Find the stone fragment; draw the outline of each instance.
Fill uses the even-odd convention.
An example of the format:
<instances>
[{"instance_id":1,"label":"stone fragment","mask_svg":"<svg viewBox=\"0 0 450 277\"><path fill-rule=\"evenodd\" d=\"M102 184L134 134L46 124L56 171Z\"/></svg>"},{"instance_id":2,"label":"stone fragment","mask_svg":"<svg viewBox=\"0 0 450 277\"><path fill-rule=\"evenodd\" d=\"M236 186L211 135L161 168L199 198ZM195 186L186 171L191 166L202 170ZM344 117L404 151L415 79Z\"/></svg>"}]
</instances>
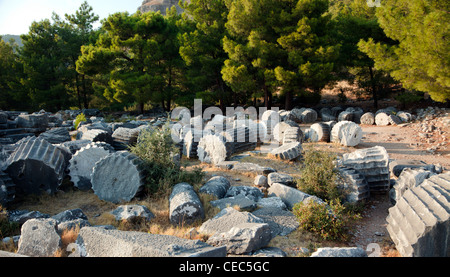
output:
<instances>
[{"instance_id":1,"label":"stone fragment","mask_svg":"<svg viewBox=\"0 0 450 277\"><path fill-rule=\"evenodd\" d=\"M183 155L190 159L193 158L197 158L197 152L198 144L203 135L203 131L191 128L185 135L183 139Z\"/></svg>"},{"instance_id":2,"label":"stone fragment","mask_svg":"<svg viewBox=\"0 0 450 277\"><path fill-rule=\"evenodd\" d=\"M198 159L202 162L207 163L218 164L221 162L228 160L233 152L233 143L228 141L224 136L218 135L206 135L201 138L198 145L197 149L197 153Z\"/></svg>"},{"instance_id":3,"label":"stone fragment","mask_svg":"<svg viewBox=\"0 0 450 277\"><path fill-rule=\"evenodd\" d=\"M282 210L286 210L287 208L286 204L283 201L280 197L275 197L268 197L262 198L257 202L257 206L261 208L274 208Z\"/></svg>"},{"instance_id":4,"label":"stone fragment","mask_svg":"<svg viewBox=\"0 0 450 277\"><path fill-rule=\"evenodd\" d=\"M241 162L237 162L236 164L235 162L231 168L232 171L245 172L251 172L257 174L263 175L267 175L272 172L276 172L276 170L272 168L268 167L264 167L254 163L250 163L246 162L245 163Z\"/></svg>"},{"instance_id":5,"label":"stone fragment","mask_svg":"<svg viewBox=\"0 0 450 277\"><path fill-rule=\"evenodd\" d=\"M340 121L335 124L331 131L330 141L338 143L344 146L348 146L352 147L358 145L362 138L363 133L361 127L357 124L353 122L349 121Z\"/></svg>"},{"instance_id":6,"label":"stone fragment","mask_svg":"<svg viewBox=\"0 0 450 277\"><path fill-rule=\"evenodd\" d=\"M369 112L367 112L362 115L360 119L361 124L366 125L373 125L375 122L375 115L373 113Z\"/></svg>"},{"instance_id":7,"label":"stone fragment","mask_svg":"<svg viewBox=\"0 0 450 277\"><path fill-rule=\"evenodd\" d=\"M268 187L268 180L266 176L262 175L257 175L254 180L254 183L252 183L256 186L263 187Z\"/></svg>"},{"instance_id":8,"label":"stone fragment","mask_svg":"<svg viewBox=\"0 0 450 277\"><path fill-rule=\"evenodd\" d=\"M180 183L175 185L169 198L169 212L170 222L174 225L178 225L191 224L198 220L202 220L204 217L204 211L203 206L198 196L191 185L187 183Z\"/></svg>"},{"instance_id":9,"label":"stone fragment","mask_svg":"<svg viewBox=\"0 0 450 277\"><path fill-rule=\"evenodd\" d=\"M352 112L348 111L342 111L340 114L339 112L338 121L353 121L354 114Z\"/></svg>"},{"instance_id":10,"label":"stone fragment","mask_svg":"<svg viewBox=\"0 0 450 277\"><path fill-rule=\"evenodd\" d=\"M390 124L389 114L388 114L384 112L380 112L375 115L375 124L378 126L386 126Z\"/></svg>"},{"instance_id":11,"label":"stone fragment","mask_svg":"<svg viewBox=\"0 0 450 277\"><path fill-rule=\"evenodd\" d=\"M128 205L121 205L111 212L112 215L114 215L116 220L119 221L125 220L126 221L131 221L137 219L143 219L147 221L149 221L156 216L146 207L142 205L136 205L138 204L130 205L132 204Z\"/></svg>"},{"instance_id":12,"label":"stone fragment","mask_svg":"<svg viewBox=\"0 0 450 277\"><path fill-rule=\"evenodd\" d=\"M392 125L398 125L403 123L401 119L398 116L391 114L389 116L389 123Z\"/></svg>"},{"instance_id":13,"label":"stone fragment","mask_svg":"<svg viewBox=\"0 0 450 277\"><path fill-rule=\"evenodd\" d=\"M296 217L292 212L285 209L281 209L276 207L271 207L267 206L251 212L256 216L262 219L265 223L269 224L270 229L272 238L279 236L285 236L289 234L295 230L298 229L299 225L298 219ZM270 197L266 199L274 198L275 197Z\"/></svg>"},{"instance_id":14,"label":"stone fragment","mask_svg":"<svg viewBox=\"0 0 450 277\"><path fill-rule=\"evenodd\" d=\"M300 142L295 142L291 143L287 143L277 148L274 149L269 153L273 155L277 158L284 160L293 160L301 156L302 154L302 150L303 150Z\"/></svg>"},{"instance_id":15,"label":"stone fragment","mask_svg":"<svg viewBox=\"0 0 450 277\"><path fill-rule=\"evenodd\" d=\"M309 108L305 108L301 113L301 122L306 123L306 124L315 122L317 120L318 116L317 112L314 110Z\"/></svg>"},{"instance_id":16,"label":"stone fragment","mask_svg":"<svg viewBox=\"0 0 450 277\"><path fill-rule=\"evenodd\" d=\"M44 139L48 141L49 143L56 144L63 143L71 140L71 137L67 128L63 127L59 127L57 128L53 128L45 132L40 134L39 137Z\"/></svg>"},{"instance_id":17,"label":"stone fragment","mask_svg":"<svg viewBox=\"0 0 450 277\"><path fill-rule=\"evenodd\" d=\"M310 257L367 257L367 254L365 250L359 247L325 247L317 249L314 253L312 253Z\"/></svg>"},{"instance_id":18,"label":"stone fragment","mask_svg":"<svg viewBox=\"0 0 450 277\"><path fill-rule=\"evenodd\" d=\"M390 171L394 176L399 177L403 170L407 168L414 169L422 169L433 172L434 173L440 173L433 164L428 164L423 161L418 160L414 160L398 159L399 160L390 161L389 165Z\"/></svg>"},{"instance_id":19,"label":"stone fragment","mask_svg":"<svg viewBox=\"0 0 450 277\"><path fill-rule=\"evenodd\" d=\"M216 200L210 201L211 205L218 208L222 210L223 209L230 207L236 207L241 211L252 211L256 209L257 205L255 201L249 197L242 194L239 194L235 196L231 196L223 198Z\"/></svg>"},{"instance_id":20,"label":"stone fragment","mask_svg":"<svg viewBox=\"0 0 450 277\"><path fill-rule=\"evenodd\" d=\"M385 148L381 146L376 146L371 148L359 149L353 152L344 154L342 160L342 165L356 170L364 176L369 184L370 192L387 192L390 187L389 157Z\"/></svg>"},{"instance_id":21,"label":"stone fragment","mask_svg":"<svg viewBox=\"0 0 450 277\"><path fill-rule=\"evenodd\" d=\"M268 183L269 187L274 183L280 183L289 186L295 186L294 178L288 174L285 174L277 172L273 172L273 173L268 174Z\"/></svg>"},{"instance_id":22,"label":"stone fragment","mask_svg":"<svg viewBox=\"0 0 450 277\"><path fill-rule=\"evenodd\" d=\"M83 140L89 140L93 142L105 142L109 144L113 144L113 139L110 133L107 131L99 129L91 129L83 133L80 139Z\"/></svg>"},{"instance_id":23,"label":"stone fragment","mask_svg":"<svg viewBox=\"0 0 450 277\"><path fill-rule=\"evenodd\" d=\"M283 137L282 144L293 143L298 142L302 142L303 140L303 133L300 127L292 126L288 126L290 127L286 128L283 134Z\"/></svg>"},{"instance_id":24,"label":"stone fragment","mask_svg":"<svg viewBox=\"0 0 450 277\"><path fill-rule=\"evenodd\" d=\"M405 191L421 184L425 180L436 174L435 173L419 168L417 169L405 168L402 172L389 192L390 199L393 206L401 198Z\"/></svg>"},{"instance_id":25,"label":"stone fragment","mask_svg":"<svg viewBox=\"0 0 450 277\"><path fill-rule=\"evenodd\" d=\"M244 223L265 223L262 219L248 212L244 212L238 211L232 207L228 207L221 210L217 215L210 219L206 221L200 226L199 231L201 233L209 235L212 235L216 233L222 233L227 232L234 226Z\"/></svg>"},{"instance_id":26,"label":"stone fragment","mask_svg":"<svg viewBox=\"0 0 450 277\"><path fill-rule=\"evenodd\" d=\"M311 142L329 142L330 140L330 135L331 131L330 127L327 124L320 122L316 123L315 123L310 126L310 130L308 138Z\"/></svg>"},{"instance_id":27,"label":"stone fragment","mask_svg":"<svg viewBox=\"0 0 450 277\"><path fill-rule=\"evenodd\" d=\"M74 186L81 190L86 191L92 188L91 180L91 176L94 167L97 162L108 155L115 151L109 144L97 142L92 142L84 147L83 147L74 154L70 159L68 167L70 176Z\"/></svg>"},{"instance_id":28,"label":"stone fragment","mask_svg":"<svg viewBox=\"0 0 450 277\"><path fill-rule=\"evenodd\" d=\"M64 176L64 172L67 164L63 155L60 149L54 146L43 139L34 137L30 137L23 140L13 153L9 156L5 163L5 170L11 178L16 186L16 195L39 194L43 192L50 194L55 192L61 184Z\"/></svg>"},{"instance_id":29,"label":"stone fragment","mask_svg":"<svg viewBox=\"0 0 450 277\"><path fill-rule=\"evenodd\" d=\"M268 191L268 195L269 197L274 196L281 198L286 205L288 209L292 209L295 204L303 201L312 196L299 190L295 188L278 183L273 183L270 187Z\"/></svg>"},{"instance_id":30,"label":"stone fragment","mask_svg":"<svg viewBox=\"0 0 450 277\"><path fill-rule=\"evenodd\" d=\"M111 137L113 141L112 144L116 150L125 150L130 145L134 145L137 141L141 129L137 127L133 128L118 127L113 133Z\"/></svg>"},{"instance_id":31,"label":"stone fragment","mask_svg":"<svg viewBox=\"0 0 450 277\"><path fill-rule=\"evenodd\" d=\"M345 197L345 201L350 203L354 203L362 201L368 200L370 196L370 188L364 175L352 168L344 167L339 167L340 177L340 182L338 186L340 188L344 191Z\"/></svg>"},{"instance_id":32,"label":"stone fragment","mask_svg":"<svg viewBox=\"0 0 450 277\"><path fill-rule=\"evenodd\" d=\"M228 189L226 194L225 197L231 197L239 195L242 195L251 199L256 202L263 197L264 197L264 195L259 188L250 186L233 186Z\"/></svg>"},{"instance_id":33,"label":"stone fragment","mask_svg":"<svg viewBox=\"0 0 450 277\"><path fill-rule=\"evenodd\" d=\"M199 193L205 193L210 194L214 196L218 199L224 198L226 194L231 185L228 179L222 176L215 176L211 178L199 189Z\"/></svg>"},{"instance_id":34,"label":"stone fragment","mask_svg":"<svg viewBox=\"0 0 450 277\"><path fill-rule=\"evenodd\" d=\"M226 257L226 247L213 247L203 242L196 240L185 239L168 235L151 234L144 232L109 230L103 228L93 227L82 227L76 242L79 247L79 255L83 257Z\"/></svg>"},{"instance_id":35,"label":"stone fragment","mask_svg":"<svg viewBox=\"0 0 450 277\"><path fill-rule=\"evenodd\" d=\"M403 257L449 257L450 249L450 242L448 239L450 235L450 173L448 172L432 176L424 181L419 185L406 190L396 204L388 210L389 214L386 219L387 223L387 229L391 238L395 244L397 249Z\"/></svg>"},{"instance_id":36,"label":"stone fragment","mask_svg":"<svg viewBox=\"0 0 450 277\"><path fill-rule=\"evenodd\" d=\"M19 114L17 118L17 124L18 128L35 128L44 131L48 126L49 121L48 119L48 115L46 114Z\"/></svg>"},{"instance_id":37,"label":"stone fragment","mask_svg":"<svg viewBox=\"0 0 450 277\"><path fill-rule=\"evenodd\" d=\"M264 223L243 223L232 227L228 232L222 233L217 233L213 235L208 239L207 243L214 246L226 246L227 253L232 254L241 254L257 250L267 245L271 239L271 235L269 225Z\"/></svg>"},{"instance_id":38,"label":"stone fragment","mask_svg":"<svg viewBox=\"0 0 450 277\"><path fill-rule=\"evenodd\" d=\"M401 111L397 113L396 116L399 117L403 124L404 123L409 122L413 120L413 118L412 114L408 112Z\"/></svg>"},{"instance_id":39,"label":"stone fragment","mask_svg":"<svg viewBox=\"0 0 450 277\"><path fill-rule=\"evenodd\" d=\"M143 189L145 176L142 168L141 167L142 161L136 156L126 151L117 151L119 152L114 152L101 159L95 164L91 177L92 188L97 196L102 200L103 200L115 203L119 203L123 201L128 202L140 193Z\"/></svg>"},{"instance_id":40,"label":"stone fragment","mask_svg":"<svg viewBox=\"0 0 450 277\"><path fill-rule=\"evenodd\" d=\"M42 212L36 211L20 210L14 210L8 212L8 219L9 221L18 223L22 225L24 223L28 220L31 219L45 218L49 218L50 216L51 215L40 213Z\"/></svg>"},{"instance_id":41,"label":"stone fragment","mask_svg":"<svg viewBox=\"0 0 450 277\"><path fill-rule=\"evenodd\" d=\"M23 224L21 230L21 234L19 242L18 247L17 253L23 255L34 257L49 257L53 256L60 247L61 243L61 239L57 232L57 221L53 219L30 219Z\"/></svg>"}]
</instances>

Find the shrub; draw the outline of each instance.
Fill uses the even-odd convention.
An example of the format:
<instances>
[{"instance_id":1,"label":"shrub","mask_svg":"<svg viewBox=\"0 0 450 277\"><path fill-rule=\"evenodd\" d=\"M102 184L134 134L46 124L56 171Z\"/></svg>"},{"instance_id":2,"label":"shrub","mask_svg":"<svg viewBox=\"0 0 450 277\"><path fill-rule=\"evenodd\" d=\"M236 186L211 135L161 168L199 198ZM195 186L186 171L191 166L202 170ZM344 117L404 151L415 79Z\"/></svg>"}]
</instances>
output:
<instances>
[{"instance_id":1,"label":"shrub","mask_svg":"<svg viewBox=\"0 0 450 277\"><path fill-rule=\"evenodd\" d=\"M145 129L141 131L136 144L130 147L130 152L138 156L143 162L143 169L146 176L146 184L147 194L160 193L167 194L167 193L172 185L182 182L187 182L191 184L200 183L203 177L203 173L200 168L193 171L184 170L175 162L174 155L180 151L175 145L172 139L169 126L167 124L160 129Z\"/></svg>"},{"instance_id":2,"label":"shrub","mask_svg":"<svg viewBox=\"0 0 450 277\"><path fill-rule=\"evenodd\" d=\"M75 119L74 124L74 128L77 129L78 129L79 124L84 121L88 121L87 120L84 114L82 113L80 113Z\"/></svg>"},{"instance_id":3,"label":"shrub","mask_svg":"<svg viewBox=\"0 0 450 277\"><path fill-rule=\"evenodd\" d=\"M348 226L350 221L359 217L359 215L345 213L345 206L336 200L333 200L327 205L313 201L309 201L308 203L301 202L294 205L293 212L299 223L299 228L318 234L323 240L343 240L347 238L348 232Z\"/></svg>"},{"instance_id":4,"label":"shrub","mask_svg":"<svg viewBox=\"0 0 450 277\"><path fill-rule=\"evenodd\" d=\"M298 189L304 192L318 197L324 200L332 200L337 198L342 199L343 192L338 187L339 172L335 165L337 158L336 154L329 152L316 150L312 148L306 148L303 154L303 162L300 171L300 177L296 180Z\"/></svg>"}]
</instances>

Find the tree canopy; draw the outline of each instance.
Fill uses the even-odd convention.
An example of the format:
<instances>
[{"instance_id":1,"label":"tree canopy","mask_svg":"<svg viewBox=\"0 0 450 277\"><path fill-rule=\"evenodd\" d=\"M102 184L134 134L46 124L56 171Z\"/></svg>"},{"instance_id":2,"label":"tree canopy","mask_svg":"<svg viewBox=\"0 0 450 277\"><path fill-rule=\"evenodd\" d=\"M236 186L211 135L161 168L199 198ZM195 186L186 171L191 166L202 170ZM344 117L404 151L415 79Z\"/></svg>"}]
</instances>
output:
<instances>
[{"instance_id":1,"label":"tree canopy","mask_svg":"<svg viewBox=\"0 0 450 277\"><path fill-rule=\"evenodd\" d=\"M54 13L51 18L32 23L27 34L21 36L22 46L0 40L0 109L27 110L43 109L53 111L70 108L79 109L91 107L113 110L131 107L143 112L146 107L158 105L168 111L178 105L192 107L195 98L201 98L206 105L217 105L224 111L226 106L277 106L288 110L296 106L313 106L320 99L323 88L340 80L347 80L356 84L363 93L372 97L376 109L378 98L395 92L399 86L406 96L428 92L434 101L446 102L450 98L449 53L449 4L445 0L427 1L386 0L375 6L376 1L353 0L181 0L182 15L173 7L163 15L159 12L135 13L119 12L102 19L100 28L94 29L94 23L100 19L86 1L72 14L58 15Z\"/></svg>"}]
</instances>

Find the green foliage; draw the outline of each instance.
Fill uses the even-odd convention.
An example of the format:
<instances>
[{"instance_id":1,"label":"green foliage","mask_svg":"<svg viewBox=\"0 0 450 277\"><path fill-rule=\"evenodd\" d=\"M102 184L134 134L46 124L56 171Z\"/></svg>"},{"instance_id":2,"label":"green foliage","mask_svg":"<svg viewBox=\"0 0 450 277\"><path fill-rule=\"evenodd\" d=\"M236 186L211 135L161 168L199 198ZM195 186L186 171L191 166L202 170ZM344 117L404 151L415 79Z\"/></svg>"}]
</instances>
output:
<instances>
[{"instance_id":1,"label":"green foliage","mask_svg":"<svg viewBox=\"0 0 450 277\"><path fill-rule=\"evenodd\" d=\"M403 87L407 89L416 90L429 93L434 101L444 102L450 98L450 76L449 72L450 58L449 44L450 18L448 1L444 0L429 1L421 0L413 1L399 0L384 1L376 11L376 16L380 25L387 36L399 44L391 45L377 41L371 38L358 42L359 49L375 61L375 68L387 71L393 78L402 83Z\"/></svg>"},{"instance_id":2,"label":"green foliage","mask_svg":"<svg viewBox=\"0 0 450 277\"><path fill-rule=\"evenodd\" d=\"M422 100L424 99L424 97L423 93L415 91L405 91L400 93L394 98L402 104L402 109L404 109L410 104L417 103Z\"/></svg>"},{"instance_id":3,"label":"green foliage","mask_svg":"<svg viewBox=\"0 0 450 277\"><path fill-rule=\"evenodd\" d=\"M305 230L318 234L323 240L344 240L347 238L348 234L349 223L354 219L359 218L359 216L354 214L353 215L346 213L345 206L338 201L331 200L328 204L319 203L314 201L310 201L306 203L302 202L295 204L292 210L298 221L300 226L299 227Z\"/></svg>"},{"instance_id":4,"label":"green foliage","mask_svg":"<svg viewBox=\"0 0 450 277\"><path fill-rule=\"evenodd\" d=\"M179 152L172 139L169 126L167 124L160 129L143 129L139 135L137 143L129 147L130 152L138 156L143 162L142 166L146 177L146 186L147 192L151 194L156 193L167 193L170 189L172 185L182 182L187 182L191 184L199 183L203 177L201 170L188 171L184 170L177 165L174 159L174 155Z\"/></svg>"},{"instance_id":5,"label":"green foliage","mask_svg":"<svg viewBox=\"0 0 450 277\"><path fill-rule=\"evenodd\" d=\"M82 122L87 121L87 120L84 114L82 113L80 113L80 114L76 116L74 123L74 128L77 129L78 129L79 124Z\"/></svg>"},{"instance_id":6,"label":"green foliage","mask_svg":"<svg viewBox=\"0 0 450 277\"><path fill-rule=\"evenodd\" d=\"M318 197L324 200L330 200L341 199L343 196L343 192L338 189L338 184L339 172L335 165L337 157L334 153L324 151L316 150L312 148L307 148L303 153L303 160L300 169L300 176L297 180L297 185L298 189L304 192Z\"/></svg>"}]
</instances>

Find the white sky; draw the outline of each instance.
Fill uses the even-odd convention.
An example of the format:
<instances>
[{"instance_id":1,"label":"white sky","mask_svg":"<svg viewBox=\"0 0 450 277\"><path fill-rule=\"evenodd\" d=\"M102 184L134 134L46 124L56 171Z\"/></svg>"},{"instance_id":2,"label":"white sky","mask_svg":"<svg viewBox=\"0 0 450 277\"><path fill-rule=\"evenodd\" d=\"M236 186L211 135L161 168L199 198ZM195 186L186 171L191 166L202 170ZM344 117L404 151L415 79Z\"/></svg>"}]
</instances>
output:
<instances>
[{"instance_id":1,"label":"white sky","mask_svg":"<svg viewBox=\"0 0 450 277\"><path fill-rule=\"evenodd\" d=\"M39 21L45 19L51 19L52 11L64 18L64 14L75 14L76 10L80 7L84 0L0 0L0 35L4 35L8 34L17 35L28 33L30 26L33 21ZM123 12L128 11L130 14L136 12L138 7L142 4L143 0L87 0L88 4L93 7L93 12L100 16L100 20L116 12ZM94 27L101 26L98 22Z\"/></svg>"}]
</instances>

